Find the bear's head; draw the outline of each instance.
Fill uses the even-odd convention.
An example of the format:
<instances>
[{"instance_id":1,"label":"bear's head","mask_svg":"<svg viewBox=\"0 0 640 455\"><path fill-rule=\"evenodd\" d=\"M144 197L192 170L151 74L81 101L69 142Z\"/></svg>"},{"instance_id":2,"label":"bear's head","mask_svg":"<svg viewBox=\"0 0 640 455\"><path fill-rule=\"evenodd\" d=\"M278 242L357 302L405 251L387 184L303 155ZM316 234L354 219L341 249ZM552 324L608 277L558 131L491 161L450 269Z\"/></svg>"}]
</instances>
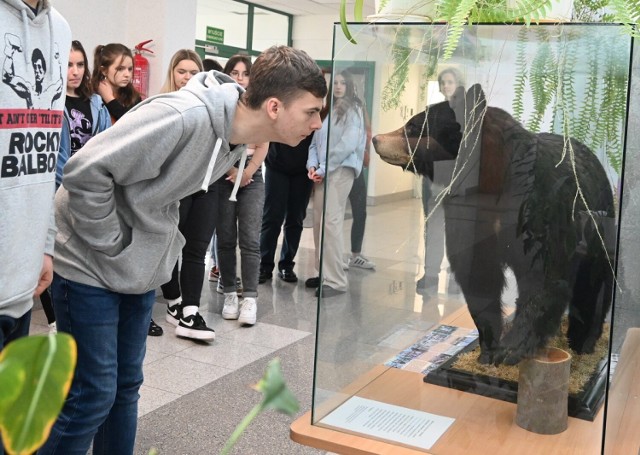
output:
<instances>
[{"instance_id":1,"label":"bear's head","mask_svg":"<svg viewBox=\"0 0 640 455\"><path fill-rule=\"evenodd\" d=\"M385 134L380 134L373 137L372 142L376 151L383 160L390 164L400 166L409 171L422 175L433 177L433 163L437 161L454 160L459 154L463 133L472 129L476 129L476 121L470 121L478 112L486 106L482 89L476 84L466 94L462 86L458 88L450 100L430 105L422 112L412 117L405 125L398 129ZM470 129L464 125L471 125Z\"/></svg>"}]
</instances>

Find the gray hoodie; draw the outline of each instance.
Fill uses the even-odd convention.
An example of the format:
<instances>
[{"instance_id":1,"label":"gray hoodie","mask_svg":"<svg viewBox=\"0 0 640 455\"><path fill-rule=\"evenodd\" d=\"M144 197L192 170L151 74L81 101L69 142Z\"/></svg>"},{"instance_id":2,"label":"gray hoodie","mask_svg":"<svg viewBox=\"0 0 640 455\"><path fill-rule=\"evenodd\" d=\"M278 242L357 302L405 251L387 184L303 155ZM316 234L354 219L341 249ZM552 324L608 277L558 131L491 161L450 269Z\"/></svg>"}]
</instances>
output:
<instances>
[{"instance_id":1,"label":"gray hoodie","mask_svg":"<svg viewBox=\"0 0 640 455\"><path fill-rule=\"evenodd\" d=\"M245 151L246 146L236 146L232 152L228 140L239 97L244 90L221 72L197 73L181 91L155 96L136 106L113 126L93 138L69 160L65 168L62 186L56 195L56 218L58 229L55 246L54 271L63 277L81 283L129 294L141 294L168 282L185 240L178 230L178 205L182 198L204 189L221 177Z\"/></svg>"},{"instance_id":2,"label":"gray hoodie","mask_svg":"<svg viewBox=\"0 0 640 455\"><path fill-rule=\"evenodd\" d=\"M53 255L55 231L53 203L55 173L64 105L68 58L71 42L71 34L68 24L51 6L48 0L41 1L37 16L22 0L0 0L0 267L0 314L16 318L22 316L32 307L34 291L39 280L44 254Z\"/></svg>"}]
</instances>

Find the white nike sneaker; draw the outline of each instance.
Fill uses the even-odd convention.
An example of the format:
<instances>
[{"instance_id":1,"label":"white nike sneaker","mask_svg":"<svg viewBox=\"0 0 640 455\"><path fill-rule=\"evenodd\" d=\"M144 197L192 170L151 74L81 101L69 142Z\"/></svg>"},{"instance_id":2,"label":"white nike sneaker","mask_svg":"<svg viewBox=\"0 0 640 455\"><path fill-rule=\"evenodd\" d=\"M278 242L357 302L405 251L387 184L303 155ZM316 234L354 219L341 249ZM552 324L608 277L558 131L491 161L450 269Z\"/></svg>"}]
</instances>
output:
<instances>
[{"instance_id":1,"label":"white nike sneaker","mask_svg":"<svg viewBox=\"0 0 640 455\"><path fill-rule=\"evenodd\" d=\"M224 305L222 311L222 317L227 320L237 320L240 313L239 308L238 297L236 292L229 293L224 293L225 298Z\"/></svg>"},{"instance_id":2,"label":"white nike sneaker","mask_svg":"<svg viewBox=\"0 0 640 455\"><path fill-rule=\"evenodd\" d=\"M251 326L255 324L256 320L257 310L257 303L255 298L247 297L242 299L240 312L238 320L240 324L245 325Z\"/></svg>"}]
</instances>

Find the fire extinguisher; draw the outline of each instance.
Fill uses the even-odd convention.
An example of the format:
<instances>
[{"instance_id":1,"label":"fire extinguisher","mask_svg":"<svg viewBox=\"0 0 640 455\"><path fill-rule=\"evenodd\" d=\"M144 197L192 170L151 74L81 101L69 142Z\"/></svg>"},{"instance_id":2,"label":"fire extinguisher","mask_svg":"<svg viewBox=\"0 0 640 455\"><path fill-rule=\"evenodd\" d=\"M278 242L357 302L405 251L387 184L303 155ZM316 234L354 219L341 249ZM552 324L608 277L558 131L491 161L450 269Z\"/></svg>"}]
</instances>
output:
<instances>
[{"instance_id":1,"label":"fire extinguisher","mask_svg":"<svg viewBox=\"0 0 640 455\"><path fill-rule=\"evenodd\" d=\"M143 52L153 53L153 51L144 47L144 46L154 40L151 39L137 44L135 47L135 53L133 61L133 79L132 83L135 89L145 98L149 96L149 63L148 59L144 57Z\"/></svg>"}]
</instances>

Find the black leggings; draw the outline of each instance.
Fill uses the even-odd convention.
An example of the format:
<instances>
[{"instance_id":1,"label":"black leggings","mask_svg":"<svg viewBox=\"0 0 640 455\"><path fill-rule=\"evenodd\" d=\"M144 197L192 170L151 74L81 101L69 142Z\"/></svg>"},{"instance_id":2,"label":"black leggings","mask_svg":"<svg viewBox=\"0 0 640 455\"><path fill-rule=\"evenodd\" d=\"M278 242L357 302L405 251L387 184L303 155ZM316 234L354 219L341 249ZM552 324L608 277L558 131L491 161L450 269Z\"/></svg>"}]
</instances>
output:
<instances>
[{"instance_id":1,"label":"black leggings","mask_svg":"<svg viewBox=\"0 0 640 455\"><path fill-rule=\"evenodd\" d=\"M179 214L179 230L185 238L186 242L182 250L182 264L180 270L177 262L174 268L171 280L167 283L161 286L164 299L176 299L182 296L182 306L199 306L204 278L205 260L207 248L214 232L217 200L217 193L213 185L208 192L201 191L185 198L180 201Z\"/></svg>"},{"instance_id":2,"label":"black leggings","mask_svg":"<svg viewBox=\"0 0 640 455\"><path fill-rule=\"evenodd\" d=\"M350 202L353 221L351 229L351 253L359 253L362 251L362 247L367 215L366 208L367 189L363 169L354 181L353 185L348 197Z\"/></svg>"}]
</instances>

